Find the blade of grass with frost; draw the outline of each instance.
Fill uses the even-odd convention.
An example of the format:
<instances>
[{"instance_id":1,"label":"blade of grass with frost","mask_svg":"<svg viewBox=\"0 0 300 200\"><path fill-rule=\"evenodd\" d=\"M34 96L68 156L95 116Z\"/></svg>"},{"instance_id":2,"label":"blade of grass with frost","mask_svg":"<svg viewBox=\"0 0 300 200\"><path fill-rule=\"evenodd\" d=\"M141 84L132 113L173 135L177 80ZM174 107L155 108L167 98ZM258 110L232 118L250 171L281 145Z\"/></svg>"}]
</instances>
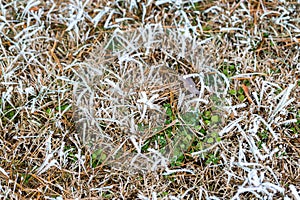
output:
<instances>
[{"instance_id":1,"label":"blade of grass with frost","mask_svg":"<svg viewBox=\"0 0 300 200\"><path fill-rule=\"evenodd\" d=\"M148 148L147 151L154 154L155 155L154 158L155 159L154 162L155 160L153 167L152 166L152 171L156 170L154 168L158 166L158 165L160 162L162 166L167 168L168 166L167 161L168 163L168 159L161 154L162 153L157 150L152 148Z\"/></svg>"},{"instance_id":2,"label":"blade of grass with frost","mask_svg":"<svg viewBox=\"0 0 300 200\"><path fill-rule=\"evenodd\" d=\"M205 13L209 13L210 12L216 14L220 14L218 13L223 11L223 9L221 7L217 6L212 6L207 9L202 12Z\"/></svg>"},{"instance_id":3,"label":"blade of grass with frost","mask_svg":"<svg viewBox=\"0 0 300 200\"><path fill-rule=\"evenodd\" d=\"M192 171L194 170L186 169L171 169L167 168L165 169L166 173L165 171L162 175L167 176L172 174L185 172L190 174L194 174L196 173Z\"/></svg>"},{"instance_id":4,"label":"blade of grass with frost","mask_svg":"<svg viewBox=\"0 0 300 200\"><path fill-rule=\"evenodd\" d=\"M197 27L196 26L192 26L191 22L190 21L187 16L186 12L184 10L180 10L181 17L185 23L184 24L184 28L179 28L178 31L181 32L181 30L184 34L182 35L186 38L184 39L191 39L193 38L190 32L192 30L195 35L199 35L196 30ZM185 46L182 46L181 50L183 51L181 52L185 52ZM182 53L181 57L185 57L185 55L186 54Z\"/></svg>"},{"instance_id":5,"label":"blade of grass with frost","mask_svg":"<svg viewBox=\"0 0 300 200\"><path fill-rule=\"evenodd\" d=\"M293 123L297 123L298 120L296 119L289 119L291 120L287 120L277 123L277 125L288 125Z\"/></svg>"},{"instance_id":6,"label":"blade of grass with frost","mask_svg":"<svg viewBox=\"0 0 300 200\"><path fill-rule=\"evenodd\" d=\"M199 95L199 98L203 98L205 86L204 79L204 73L202 72L198 75L200 82L200 89L198 97ZM199 106L198 104L197 107Z\"/></svg>"},{"instance_id":7,"label":"blade of grass with frost","mask_svg":"<svg viewBox=\"0 0 300 200\"><path fill-rule=\"evenodd\" d=\"M282 97L271 115L268 119L269 122L273 121L274 117L285 107L295 100L295 98L292 98L288 100L290 94L292 89L294 88L296 84L290 84L288 87L277 96L273 99L275 100L282 96Z\"/></svg>"},{"instance_id":8,"label":"blade of grass with frost","mask_svg":"<svg viewBox=\"0 0 300 200\"><path fill-rule=\"evenodd\" d=\"M91 47L93 45L89 44L86 44L78 48L77 49L77 50L71 55L76 56L80 53L84 51L84 49L87 49ZM86 35L82 37L85 38L87 40L91 38L89 37L88 37L90 30L90 28L86 33Z\"/></svg>"},{"instance_id":9,"label":"blade of grass with frost","mask_svg":"<svg viewBox=\"0 0 300 200\"><path fill-rule=\"evenodd\" d=\"M226 110L230 113L232 112L234 115L235 116L237 116L237 111L235 110L246 107L248 105L244 103L241 104L231 105L232 103L226 99L226 103L230 104L228 105L230 106L223 106L222 108Z\"/></svg>"},{"instance_id":10,"label":"blade of grass with frost","mask_svg":"<svg viewBox=\"0 0 300 200\"><path fill-rule=\"evenodd\" d=\"M78 29L79 31L78 25L77 27L78 22L83 21L84 19L84 9L88 2L89 1L85 1L85 2L83 5L81 1L77 1L76 4L74 1L73 4L70 4L69 11L70 16L68 25L67 25L68 27L66 31L69 31L75 28L75 31L77 35L77 38L79 38ZM76 12L76 14L72 14Z\"/></svg>"},{"instance_id":11,"label":"blade of grass with frost","mask_svg":"<svg viewBox=\"0 0 300 200\"><path fill-rule=\"evenodd\" d=\"M240 122L246 118L243 116L239 118L232 122L223 128L219 133L219 134L222 138L223 134L227 133L232 130L232 129L238 125L239 125L239 121Z\"/></svg>"},{"instance_id":12,"label":"blade of grass with frost","mask_svg":"<svg viewBox=\"0 0 300 200\"><path fill-rule=\"evenodd\" d=\"M23 11L21 17L21 19L24 19L25 15L26 15L31 12L30 9L30 8L35 7L36 7L42 2L34 0L29 0L26 5L26 6Z\"/></svg>"},{"instance_id":13,"label":"blade of grass with frost","mask_svg":"<svg viewBox=\"0 0 300 200\"><path fill-rule=\"evenodd\" d=\"M123 18L119 18L115 19L116 24L117 23L120 23L125 21L134 21L134 19L132 18L127 17ZM127 22L127 23L128 23L129 22Z\"/></svg>"},{"instance_id":14,"label":"blade of grass with frost","mask_svg":"<svg viewBox=\"0 0 300 200\"><path fill-rule=\"evenodd\" d=\"M8 178L9 178L9 174L1 167L0 168L0 172Z\"/></svg>"},{"instance_id":15,"label":"blade of grass with frost","mask_svg":"<svg viewBox=\"0 0 300 200\"><path fill-rule=\"evenodd\" d=\"M255 91L253 92L252 93L253 98L254 96L255 101L258 106L261 106L260 101L258 97L258 95L256 91Z\"/></svg>"},{"instance_id":16,"label":"blade of grass with frost","mask_svg":"<svg viewBox=\"0 0 300 200\"><path fill-rule=\"evenodd\" d=\"M206 152L208 152L213 149L218 145L219 145L219 142L215 143L204 149L196 152L191 153L192 156L195 156L200 155Z\"/></svg>"},{"instance_id":17,"label":"blade of grass with frost","mask_svg":"<svg viewBox=\"0 0 300 200\"><path fill-rule=\"evenodd\" d=\"M263 103L262 102L264 93L272 86L277 88L278 89L282 89L278 84L266 81L262 81L262 86L260 94L260 100L259 104Z\"/></svg>"},{"instance_id":18,"label":"blade of grass with frost","mask_svg":"<svg viewBox=\"0 0 300 200\"><path fill-rule=\"evenodd\" d=\"M145 24L145 17L147 13L146 14L147 10L146 7L144 3L142 3L142 24ZM149 0L147 4L149 4L150 1Z\"/></svg>"},{"instance_id":19,"label":"blade of grass with frost","mask_svg":"<svg viewBox=\"0 0 300 200\"><path fill-rule=\"evenodd\" d=\"M173 3L173 1L171 0L157 0L156 2L155 0L155 5L158 6L162 5L163 4L170 3L171 6Z\"/></svg>"},{"instance_id":20,"label":"blade of grass with frost","mask_svg":"<svg viewBox=\"0 0 300 200\"><path fill-rule=\"evenodd\" d=\"M115 15L115 10L110 10L110 14L109 15L106 19L104 26L105 29L109 29L114 28L118 29L120 26L119 24L114 24L113 26L113 22L112 24L111 20L113 16L114 13Z\"/></svg>"},{"instance_id":21,"label":"blade of grass with frost","mask_svg":"<svg viewBox=\"0 0 300 200\"><path fill-rule=\"evenodd\" d=\"M156 100L155 99L159 97L159 94L153 94L153 95L148 101L148 99L147 95L145 91L142 91L140 94L142 98L138 100L137 99L137 103L143 104L143 110L142 112L140 121L142 121L144 118L146 114L147 108L149 107L150 109L154 109L160 111L160 107L157 105L156 105L152 103Z\"/></svg>"},{"instance_id":22,"label":"blade of grass with frost","mask_svg":"<svg viewBox=\"0 0 300 200\"><path fill-rule=\"evenodd\" d=\"M244 129L243 131L239 125L239 130L240 130L242 135L247 142L249 146L249 148L251 152L255 159L256 163L260 162L259 161L258 158L263 161L264 161L266 157L269 157L267 156L263 156L260 152L257 146L256 145L254 140L252 136L250 135L246 135L244 131Z\"/></svg>"},{"instance_id":23,"label":"blade of grass with frost","mask_svg":"<svg viewBox=\"0 0 300 200\"><path fill-rule=\"evenodd\" d=\"M0 33L3 35L5 35L4 32L1 32L6 29L3 29L7 26L5 26L6 24L9 28L10 24L9 23L4 16L0 16L0 20L4 22L5 23L1 23L0 26ZM2 41L1 44L2 46Z\"/></svg>"},{"instance_id":24,"label":"blade of grass with frost","mask_svg":"<svg viewBox=\"0 0 300 200\"><path fill-rule=\"evenodd\" d=\"M7 90L7 91L2 93L2 96L1 99L4 107L5 105L6 101L7 102L12 106L14 107L13 103L11 101L12 94L13 90L13 86L10 86Z\"/></svg>"},{"instance_id":25,"label":"blade of grass with frost","mask_svg":"<svg viewBox=\"0 0 300 200\"><path fill-rule=\"evenodd\" d=\"M137 136L133 135L129 137L131 138L130 139L134 146L137 151L138 154L142 153L141 152L142 145L140 140L139 143L135 140L137 140Z\"/></svg>"},{"instance_id":26,"label":"blade of grass with frost","mask_svg":"<svg viewBox=\"0 0 300 200\"><path fill-rule=\"evenodd\" d=\"M51 132L49 136L46 140L44 144L46 148L46 156L43 163L42 164L37 170L36 173L39 175L43 173L49 169L50 167L55 166L60 169L60 166L57 164L59 164L56 159L50 160L53 158L54 154L58 149L52 151L52 146L51 142L52 140L52 136L53 132Z\"/></svg>"},{"instance_id":27,"label":"blade of grass with frost","mask_svg":"<svg viewBox=\"0 0 300 200\"><path fill-rule=\"evenodd\" d=\"M137 197L141 200L151 200L149 198L140 193L140 194L137 195Z\"/></svg>"},{"instance_id":28,"label":"blade of grass with frost","mask_svg":"<svg viewBox=\"0 0 300 200\"><path fill-rule=\"evenodd\" d=\"M229 78L231 79L246 78L251 78L255 76L256 75L268 76L267 75L266 73L246 73L244 74L238 74L231 77Z\"/></svg>"},{"instance_id":29,"label":"blade of grass with frost","mask_svg":"<svg viewBox=\"0 0 300 200\"><path fill-rule=\"evenodd\" d=\"M64 152L65 147L65 143L66 142L62 141L58 152L58 155L60 159L59 162L60 166L64 167L67 163L68 162L67 159L68 156L70 151L74 150L71 148L65 151Z\"/></svg>"},{"instance_id":30,"label":"blade of grass with frost","mask_svg":"<svg viewBox=\"0 0 300 200\"><path fill-rule=\"evenodd\" d=\"M257 157L255 156L258 156L260 160L264 161L265 160L268 158L272 159L273 155L279 151L279 150L280 149L276 148L270 152L268 148L265 146L262 148L266 151L266 155L262 155L260 152L260 151L256 145L256 144L255 140L254 140L252 135L246 135L243 129L242 130L240 126L238 126L238 128L249 145L250 149L253 154L255 158L257 163L258 163ZM249 131L250 130L246 131L249 132ZM241 149L241 146L240 147Z\"/></svg>"},{"instance_id":31,"label":"blade of grass with frost","mask_svg":"<svg viewBox=\"0 0 300 200\"><path fill-rule=\"evenodd\" d=\"M134 10L132 9L138 8L136 0L130 0L129 11L131 12Z\"/></svg>"},{"instance_id":32,"label":"blade of grass with frost","mask_svg":"<svg viewBox=\"0 0 300 200\"><path fill-rule=\"evenodd\" d=\"M244 151L245 153L245 148L244 150L243 145L244 139L239 139L238 148L239 146L238 151L238 158L237 165L238 165L242 166L245 160L247 163L247 161ZM232 156L232 160L234 159ZM233 164L233 163L234 162L230 163Z\"/></svg>"},{"instance_id":33,"label":"blade of grass with frost","mask_svg":"<svg viewBox=\"0 0 300 200\"><path fill-rule=\"evenodd\" d=\"M290 186L289 184L289 189L291 190L292 194L293 195L295 199L300 199L300 191L298 187L298 192L296 188L292 183Z\"/></svg>"},{"instance_id":34,"label":"blade of grass with frost","mask_svg":"<svg viewBox=\"0 0 300 200\"><path fill-rule=\"evenodd\" d=\"M51 157L46 157L45 161L44 162L38 169L36 173L37 175L41 175L42 174L52 167L54 166L59 169L61 170L61 166L60 168L58 161L55 159L54 159L49 162L50 158Z\"/></svg>"},{"instance_id":35,"label":"blade of grass with frost","mask_svg":"<svg viewBox=\"0 0 300 200\"><path fill-rule=\"evenodd\" d=\"M91 188L90 191L98 191L101 195L102 192L107 191L112 193L114 192L109 189L112 189L116 186L114 185L109 185L111 186L106 186L98 188ZM106 179L106 180L101 182L99 185L101 185L106 182L108 182L108 179ZM54 200L58 200L60 199L56 199ZM63 200L62 198L61 200Z\"/></svg>"},{"instance_id":36,"label":"blade of grass with frost","mask_svg":"<svg viewBox=\"0 0 300 200\"><path fill-rule=\"evenodd\" d=\"M207 38L199 42L197 42L196 46L199 45L204 45L210 43L212 39L213 40L215 38L211 37L209 38ZM195 41L195 43L196 43L196 42Z\"/></svg>"},{"instance_id":37,"label":"blade of grass with frost","mask_svg":"<svg viewBox=\"0 0 300 200\"><path fill-rule=\"evenodd\" d=\"M115 91L121 95L122 96L124 96L124 92L122 90L119 86L115 84L116 83L112 81L107 78L105 78L104 81L114 89L113 92Z\"/></svg>"},{"instance_id":38,"label":"blade of grass with frost","mask_svg":"<svg viewBox=\"0 0 300 200\"><path fill-rule=\"evenodd\" d=\"M31 11L30 14L38 24L42 24L45 22L41 20L43 16L44 12L44 11L43 9L39 9L36 11ZM34 7L32 8L36 8L38 7ZM31 21L33 21L32 18Z\"/></svg>"},{"instance_id":39,"label":"blade of grass with frost","mask_svg":"<svg viewBox=\"0 0 300 200\"><path fill-rule=\"evenodd\" d=\"M110 7L104 7L104 9L95 9L94 13L95 11L95 13L99 12L92 20L93 25L94 23L94 28L98 26L97 25L99 22L103 17L105 15L109 12L107 11L110 11Z\"/></svg>"},{"instance_id":40,"label":"blade of grass with frost","mask_svg":"<svg viewBox=\"0 0 300 200\"><path fill-rule=\"evenodd\" d=\"M85 160L85 155L83 155L81 154L82 150L82 149L77 147L78 153L76 154L75 155L77 159L77 161L75 161L79 164L77 165L78 167L78 179L77 177L78 183L81 179L81 174L82 170L82 168L81 170L82 167L86 174L87 172L85 165L84 166ZM79 141L77 137L76 136L77 141Z\"/></svg>"},{"instance_id":41,"label":"blade of grass with frost","mask_svg":"<svg viewBox=\"0 0 300 200\"><path fill-rule=\"evenodd\" d=\"M275 184L268 182L264 182L264 172L263 170L260 174L260 176L258 176L258 170L254 169L252 169L249 173L248 171L248 176L244 183L243 183L242 187L239 188L238 193L240 194L244 192L258 192L261 194L266 195L270 197L271 195L271 191L274 194L278 192L282 194L284 193L285 189Z\"/></svg>"},{"instance_id":42,"label":"blade of grass with frost","mask_svg":"<svg viewBox=\"0 0 300 200\"><path fill-rule=\"evenodd\" d=\"M283 27L289 34L291 40L293 40L293 35L287 26L294 28L295 33L296 31L300 29L299 28L290 23L289 23L291 18L290 15L290 11L287 10L283 7L279 7L284 11L280 13L282 14L277 18L273 19L274 23L279 25Z\"/></svg>"},{"instance_id":43,"label":"blade of grass with frost","mask_svg":"<svg viewBox=\"0 0 300 200\"><path fill-rule=\"evenodd\" d=\"M51 25L52 19L51 15L54 10L54 8L55 8L57 4L55 2L51 2L52 6L51 7L47 13L46 17L46 21L50 23ZM55 15L55 13L52 14Z\"/></svg>"}]
</instances>

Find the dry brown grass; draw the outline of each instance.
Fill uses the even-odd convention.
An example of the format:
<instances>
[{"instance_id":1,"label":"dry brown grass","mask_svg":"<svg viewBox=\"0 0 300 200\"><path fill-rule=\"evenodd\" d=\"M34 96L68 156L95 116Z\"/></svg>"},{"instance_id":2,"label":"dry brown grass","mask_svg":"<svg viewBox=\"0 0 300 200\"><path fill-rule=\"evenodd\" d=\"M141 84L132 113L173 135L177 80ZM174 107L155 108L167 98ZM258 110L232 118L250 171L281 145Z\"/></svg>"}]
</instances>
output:
<instances>
[{"instance_id":1,"label":"dry brown grass","mask_svg":"<svg viewBox=\"0 0 300 200\"><path fill-rule=\"evenodd\" d=\"M0 196L4 199L126 199L225 199L229 198L252 199L282 199L286 197L297 199L300 191L300 125L299 97L300 49L300 4L295 1L282 2L254 1L203 1L192 5L190 0L177 6L173 3L166 3L159 5L149 1L130 5L130 1L99 1L82 3L75 1L47 1L36 4L32 1L0 1L0 50L0 89L1 93L0 116ZM137 125L142 115L137 103L141 91L146 91L150 98L154 91L160 95L154 103L161 107L165 102L173 104L173 113L177 113L187 108L185 102L176 111L182 85L176 78L178 74L209 73L202 68L205 64L219 72L228 73L229 91L225 97L226 108L222 113L225 121L221 130L222 141L211 149L208 153L219 158L216 164L206 164L206 160L187 152L180 166L172 167L164 163L153 171L136 171L125 168L117 168L115 162L129 163L126 159L108 159L95 167L92 162L92 151L82 141L79 132L75 109L74 85L80 82L83 73L93 87L97 87L98 97L92 110L97 111L98 105L110 112L101 117L108 119L115 101L121 106L133 106L112 118L118 122L107 122L101 132L113 138L115 149L125 142L122 151L129 154L138 149L134 145L130 128L132 124ZM161 82L156 82L151 77L139 85L133 82L128 85L124 84L140 78L138 65L129 61L128 71L120 71L119 57L103 47L115 33L117 25L129 39L134 37L131 33L142 34L138 30L146 30L146 24L161 24L162 30L169 31L190 33L192 38L197 38L197 52L188 47L184 59L176 58L182 47L170 42L179 41L175 37L167 40L171 44L161 44L168 52L159 52L160 44L156 42L150 49L150 54L141 56L138 61L145 61L145 75L153 64L179 63L180 68L168 66L167 79L163 73L158 73ZM122 90L134 88L134 94L120 98L102 78L109 78L120 85ZM208 90L204 90L202 98L209 102L196 104L201 112L212 109L214 103ZM147 134L142 136L135 133L137 141L143 142L153 133L153 129L149 127ZM110 69L108 74L94 76L94 69ZM131 56L137 53L145 53L146 48L138 48ZM201 88L200 78L195 77L196 87ZM101 19L96 17L103 10L107 11ZM235 66L231 73L226 71L229 66ZM114 73L123 78L123 82L117 79ZM165 121L165 115L161 114L159 119ZM194 29L186 30L189 23ZM234 89L238 94L230 94ZM154 120L146 116L144 120ZM84 73L80 70L91 70ZM201 125L206 124L200 119Z\"/></svg>"}]
</instances>

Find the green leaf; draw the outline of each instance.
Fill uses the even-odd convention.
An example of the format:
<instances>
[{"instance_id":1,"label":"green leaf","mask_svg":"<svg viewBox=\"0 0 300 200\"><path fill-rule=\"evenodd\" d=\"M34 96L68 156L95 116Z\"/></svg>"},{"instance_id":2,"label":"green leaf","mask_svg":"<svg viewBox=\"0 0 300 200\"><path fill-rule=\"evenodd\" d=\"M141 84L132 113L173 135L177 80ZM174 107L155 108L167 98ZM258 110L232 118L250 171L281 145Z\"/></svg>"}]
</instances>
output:
<instances>
[{"instance_id":1,"label":"green leaf","mask_svg":"<svg viewBox=\"0 0 300 200\"><path fill-rule=\"evenodd\" d=\"M96 159L102 154L102 150L101 149L97 149L94 153L93 151L92 158L92 159Z\"/></svg>"},{"instance_id":2,"label":"green leaf","mask_svg":"<svg viewBox=\"0 0 300 200\"><path fill-rule=\"evenodd\" d=\"M237 93L237 91L235 90L229 90L229 94L234 95L238 94Z\"/></svg>"},{"instance_id":3,"label":"green leaf","mask_svg":"<svg viewBox=\"0 0 300 200\"><path fill-rule=\"evenodd\" d=\"M24 183L27 184L28 184L29 180L31 177L31 175L29 174L22 174L23 180Z\"/></svg>"},{"instance_id":4,"label":"green leaf","mask_svg":"<svg viewBox=\"0 0 300 200\"><path fill-rule=\"evenodd\" d=\"M50 114L51 113L51 109L49 107L46 111L46 113Z\"/></svg>"},{"instance_id":5,"label":"green leaf","mask_svg":"<svg viewBox=\"0 0 300 200\"><path fill-rule=\"evenodd\" d=\"M218 133L217 132L213 132L212 134L211 132L211 136L214 138L218 137Z\"/></svg>"},{"instance_id":6,"label":"green leaf","mask_svg":"<svg viewBox=\"0 0 300 200\"><path fill-rule=\"evenodd\" d=\"M197 131L200 131L200 133L202 128L201 125L198 125L193 128Z\"/></svg>"},{"instance_id":7,"label":"green leaf","mask_svg":"<svg viewBox=\"0 0 300 200\"><path fill-rule=\"evenodd\" d=\"M12 117L17 113L15 111L11 111L7 113L7 117L10 119L14 118Z\"/></svg>"},{"instance_id":8,"label":"green leaf","mask_svg":"<svg viewBox=\"0 0 300 200\"><path fill-rule=\"evenodd\" d=\"M263 37L268 37L269 35L269 33L264 32L263 35Z\"/></svg>"},{"instance_id":9,"label":"green leaf","mask_svg":"<svg viewBox=\"0 0 300 200\"><path fill-rule=\"evenodd\" d=\"M221 121L219 116L217 115L213 115L211 118L211 122L213 123L217 123Z\"/></svg>"},{"instance_id":10,"label":"green leaf","mask_svg":"<svg viewBox=\"0 0 300 200\"><path fill-rule=\"evenodd\" d=\"M93 151L92 158L92 167L95 167L102 163L107 157L107 156L103 151L102 149L97 149L94 153Z\"/></svg>"},{"instance_id":11,"label":"green leaf","mask_svg":"<svg viewBox=\"0 0 300 200\"><path fill-rule=\"evenodd\" d=\"M171 160L171 166L174 166L172 167L177 166L181 166L184 160L184 154L183 153L179 153L179 154L176 155L176 153L174 156Z\"/></svg>"},{"instance_id":12,"label":"green leaf","mask_svg":"<svg viewBox=\"0 0 300 200\"><path fill-rule=\"evenodd\" d=\"M243 82L246 86L250 86L250 81L248 80L244 80Z\"/></svg>"},{"instance_id":13,"label":"green leaf","mask_svg":"<svg viewBox=\"0 0 300 200\"><path fill-rule=\"evenodd\" d=\"M225 69L224 68L223 73L228 77L229 74L227 69Z\"/></svg>"},{"instance_id":14,"label":"green leaf","mask_svg":"<svg viewBox=\"0 0 300 200\"><path fill-rule=\"evenodd\" d=\"M142 152L146 152L148 149L150 144L150 140L147 140L143 146L142 145L142 149L141 147Z\"/></svg>"},{"instance_id":15,"label":"green leaf","mask_svg":"<svg viewBox=\"0 0 300 200\"><path fill-rule=\"evenodd\" d=\"M215 102L217 102L221 99L216 95L215 94L211 96L212 101Z\"/></svg>"},{"instance_id":16,"label":"green leaf","mask_svg":"<svg viewBox=\"0 0 300 200\"><path fill-rule=\"evenodd\" d=\"M159 137L159 141L158 141L161 146L165 146L167 143L167 142L166 138L162 135L160 136Z\"/></svg>"},{"instance_id":17,"label":"green leaf","mask_svg":"<svg viewBox=\"0 0 300 200\"><path fill-rule=\"evenodd\" d=\"M244 94L244 92L241 86L238 91L238 94Z\"/></svg>"},{"instance_id":18,"label":"green leaf","mask_svg":"<svg viewBox=\"0 0 300 200\"><path fill-rule=\"evenodd\" d=\"M209 154L209 157L205 163L207 164L214 163L212 164L217 164L219 160L220 159L213 154Z\"/></svg>"},{"instance_id":19,"label":"green leaf","mask_svg":"<svg viewBox=\"0 0 300 200\"><path fill-rule=\"evenodd\" d=\"M204 134L205 135L206 134L206 130L202 128L201 127L200 133Z\"/></svg>"},{"instance_id":20,"label":"green leaf","mask_svg":"<svg viewBox=\"0 0 300 200\"><path fill-rule=\"evenodd\" d=\"M208 31L212 29L212 27L210 26L204 26L202 27L203 31Z\"/></svg>"},{"instance_id":21,"label":"green leaf","mask_svg":"<svg viewBox=\"0 0 300 200\"><path fill-rule=\"evenodd\" d=\"M211 123L211 121L209 120L204 120L204 122L208 125L212 124Z\"/></svg>"},{"instance_id":22,"label":"green leaf","mask_svg":"<svg viewBox=\"0 0 300 200\"><path fill-rule=\"evenodd\" d=\"M194 112L188 112L186 113L181 116L185 124L196 126L198 123L198 114Z\"/></svg>"},{"instance_id":23,"label":"green leaf","mask_svg":"<svg viewBox=\"0 0 300 200\"><path fill-rule=\"evenodd\" d=\"M205 111L203 115L203 119L207 120L211 118L211 112L209 111Z\"/></svg>"},{"instance_id":24,"label":"green leaf","mask_svg":"<svg viewBox=\"0 0 300 200\"><path fill-rule=\"evenodd\" d=\"M63 111L67 109L69 110L71 108L71 106L67 104L67 105L60 106L60 107L58 106L55 108L58 112L60 110ZM70 106L70 107L69 106ZM69 108L68 108L69 107Z\"/></svg>"},{"instance_id":25,"label":"green leaf","mask_svg":"<svg viewBox=\"0 0 300 200\"><path fill-rule=\"evenodd\" d=\"M206 141L208 144L212 144L214 142L214 138L211 137L206 139L208 140Z\"/></svg>"},{"instance_id":26,"label":"green leaf","mask_svg":"<svg viewBox=\"0 0 300 200\"><path fill-rule=\"evenodd\" d=\"M232 71L236 70L236 67L234 65L230 65L229 67L230 71Z\"/></svg>"},{"instance_id":27,"label":"green leaf","mask_svg":"<svg viewBox=\"0 0 300 200\"><path fill-rule=\"evenodd\" d=\"M239 95L238 99L240 100L238 101L242 101L246 98L245 97L244 95Z\"/></svg>"}]
</instances>

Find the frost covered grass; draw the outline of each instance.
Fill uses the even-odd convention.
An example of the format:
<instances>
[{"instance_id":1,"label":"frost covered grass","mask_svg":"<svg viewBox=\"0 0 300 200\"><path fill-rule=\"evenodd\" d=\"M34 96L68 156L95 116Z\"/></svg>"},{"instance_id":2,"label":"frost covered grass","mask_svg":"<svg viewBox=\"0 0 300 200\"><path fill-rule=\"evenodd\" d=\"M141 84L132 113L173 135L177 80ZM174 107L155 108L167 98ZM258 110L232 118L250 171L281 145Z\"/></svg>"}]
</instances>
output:
<instances>
[{"instance_id":1,"label":"frost covered grass","mask_svg":"<svg viewBox=\"0 0 300 200\"><path fill-rule=\"evenodd\" d=\"M0 197L10 199L66 199L70 198L103 199L257 199L299 199L300 185L300 113L299 109L300 37L300 3L296 1L285 2L251 1L173 1L168 0L152 1L36 1L0 1L0 134Z\"/></svg>"}]
</instances>

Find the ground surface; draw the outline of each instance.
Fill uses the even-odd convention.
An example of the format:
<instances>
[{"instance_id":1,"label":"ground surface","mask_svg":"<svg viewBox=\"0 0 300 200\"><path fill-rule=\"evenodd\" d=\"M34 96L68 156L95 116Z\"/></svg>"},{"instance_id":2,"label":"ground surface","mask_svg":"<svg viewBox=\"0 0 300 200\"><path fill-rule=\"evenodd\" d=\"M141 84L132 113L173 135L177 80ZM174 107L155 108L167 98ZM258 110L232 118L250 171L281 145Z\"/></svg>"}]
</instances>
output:
<instances>
[{"instance_id":1,"label":"ground surface","mask_svg":"<svg viewBox=\"0 0 300 200\"><path fill-rule=\"evenodd\" d=\"M300 103L299 75L300 71L300 3L296 1L173 1L169 0L147 1L41 1L0 1L0 101L0 197L6 199L186 199L298 199L300 191ZM87 141L83 133L90 137Z\"/></svg>"}]
</instances>

